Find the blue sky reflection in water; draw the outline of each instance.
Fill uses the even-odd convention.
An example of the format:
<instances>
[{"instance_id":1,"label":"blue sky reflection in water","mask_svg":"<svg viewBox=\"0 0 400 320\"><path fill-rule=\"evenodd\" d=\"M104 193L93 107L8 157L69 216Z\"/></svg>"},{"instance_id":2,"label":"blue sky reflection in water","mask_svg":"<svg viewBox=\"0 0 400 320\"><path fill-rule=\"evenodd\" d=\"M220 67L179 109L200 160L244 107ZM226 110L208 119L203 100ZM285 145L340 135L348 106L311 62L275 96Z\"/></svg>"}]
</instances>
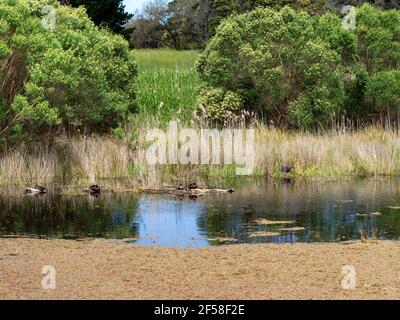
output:
<instances>
[{"instance_id":1,"label":"blue sky reflection in water","mask_svg":"<svg viewBox=\"0 0 400 320\"><path fill-rule=\"evenodd\" d=\"M155 196L144 196L139 202L138 212L141 212L134 221L139 231L137 244L146 245L160 245L176 247L203 246L207 246L208 242L204 232L200 232L197 223L198 217L202 214L203 206L200 201L186 200L182 201L174 197L173 199L162 198Z\"/></svg>"},{"instance_id":2,"label":"blue sky reflection in water","mask_svg":"<svg viewBox=\"0 0 400 320\"><path fill-rule=\"evenodd\" d=\"M173 195L143 195L105 194L97 198L86 196L73 197L48 194L36 197L0 197L0 235L55 237L70 239L93 237L120 239L131 239L130 242L145 245L184 247L197 247L235 243L252 243L273 242L277 243L306 242L335 242L360 239L361 234L371 238L398 240L400 236L400 180L384 181L360 181L348 183L268 183L250 180L247 185L239 186L234 194L207 195L194 200L186 198L180 199ZM264 225L262 219L270 221L295 221L291 224Z\"/></svg>"}]
</instances>

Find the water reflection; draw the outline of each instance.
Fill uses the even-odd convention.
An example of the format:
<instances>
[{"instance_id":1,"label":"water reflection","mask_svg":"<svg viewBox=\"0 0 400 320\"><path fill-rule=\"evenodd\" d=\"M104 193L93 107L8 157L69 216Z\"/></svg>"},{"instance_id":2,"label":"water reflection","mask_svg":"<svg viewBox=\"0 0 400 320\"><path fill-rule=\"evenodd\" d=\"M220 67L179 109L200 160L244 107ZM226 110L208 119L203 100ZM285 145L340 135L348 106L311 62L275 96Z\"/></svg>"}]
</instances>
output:
<instances>
[{"instance_id":1,"label":"water reflection","mask_svg":"<svg viewBox=\"0 0 400 320\"><path fill-rule=\"evenodd\" d=\"M12 197L0 197L0 235L34 236L70 238L98 237L124 239L129 238L133 242L143 245L159 245L181 247L197 247L227 243L292 242L341 241L359 239L362 233L365 237L376 237L380 239L400 239L400 211L390 207L398 207L400 203L399 188L399 181L363 181L348 183L306 184L279 183L273 184L253 181L233 194L206 195L197 199L179 198L172 195L128 195L106 194L96 198L88 196L72 197L55 195ZM295 221L289 225L261 224L260 219L271 221ZM370 215L378 212L382 215Z\"/></svg>"},{"instance_id":2,"label":"water reflection","mask_svg":"<svg viewBox=\"0 0 400 320\"><path fill-rule=\"evenodd\" d=\"M182 200L176 197L143 196L139 202L138 209L139 215L134 219L134 223L139 231L139 239L136 243L144 245L158 244L166 246L186 247L191 246L195 247L208 245L206 233L199 229L198 224L198 218L204 214L204 204L200 201L191 201L192 199Z\"/></svg>"},{"instance_id":3,"label":"water reflection","mask_svg":"<svg viewBox=\"0 0 400 320\"><path fill-rule=\"evenodd\" d=\"M0 233L3 235L21 235L45 237L77 238L90 237L100 237L121 238L136 237L137 233L135 226L130 224L134 216L137 212L137 206L138 200L135 198L116 196L104 196L97 198L89 196L71 197L67 197L56 195L45 195L41 196L27 196L4 198L0 198Z\"/></svg>"}]
</instances>

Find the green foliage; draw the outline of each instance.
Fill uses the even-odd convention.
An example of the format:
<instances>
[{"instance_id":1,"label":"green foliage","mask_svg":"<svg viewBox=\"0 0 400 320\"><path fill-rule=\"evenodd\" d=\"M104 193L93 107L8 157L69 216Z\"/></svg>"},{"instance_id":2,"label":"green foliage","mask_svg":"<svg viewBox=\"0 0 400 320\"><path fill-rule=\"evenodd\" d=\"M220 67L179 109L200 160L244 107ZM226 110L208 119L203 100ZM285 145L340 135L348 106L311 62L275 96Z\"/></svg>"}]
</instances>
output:
<instances>
[{"instance_id":1,"label":"green foliage","mask_svg":"<svg viewBox=\"0 0 400 320\"><path fill-rule=\"evenodd\" d=\"M108 27L115 32L121 32L123 29L123 25L128 22L133 15L126 12L125 7L122 0L60 0L61 3L69 5L73 7L78 7L83 6L87 9L87 13L94 23L98 26Z\"/></svg>"},{"instance_id":2,"label":"green foliage","mask_svg":"<svg viewBox=\"0 0 400 320\"><path fill-rule=\"evenodd\" d=\"M243 109L255 112L282 125L293 125L300 128L324 127L343 114L358 119L371 113L396 112L400 101L399 77L400 67L400 11L380 11L369 5L365 5L358 10L357 19L357 29L348 31L342 27L341 19L333 13L313 16L304 11L296 11L288 7L278 11L270 9L257 9L249 13L231 17L223 22L198 61L197 68L205 88L203 92L210 92L200 97L199 110L205 115L215 115L216 120L222 115L215 113ZM215 98L217 92L219 98L227 94L235 94L242 103L233 105L232 109L227 108L223 98L219 99Z\"/></svg>"},{"instance_id":3,"label":"green foliage","mask_svg":"<svg viewBox=\"0 0 400 320\"><path fill-rule=\"evenodd\" d=\"M19 128L31 135L52 132L58 130L96 132L106 131L122 122L130 112L135 110L137 66L133 54L129 49L128 44L122 37L112 35L109 31L96 28L85 12L83 8L76 9L61 5L56 1L37 0L29 2L21 0L7 0L0 3L0 100L4 102L0 110L0 134L4 136L12 135ZM43 23L48 16L43 17L42 8L49 3L55 8L55 28L44 28Z\"/></svg>"},{"instance_id":4,"label":"green foliage","mask_svg":"<svg viewBox=\"0 0 400 320\"><path fill-rule=\"evenodd\" d=\"M356 36L358 63L352 67L350 80L346 82L349 105L347 107L347 114L352 115L356 118L371 117L385 117L391 113L397 113L400 100L400 86L399 82L400 62L400 11L396 10L382 11L376 9L369 5L363 5L357 12L357 27L354 32Z\"/></svg>"},{"instance_id":5,"label":"green foliage","mask_svg":"<svg viewBox=\"0 0 400 320\"><path fill-rule=\"evenodd\" d=\"M231 91L227 91L222 88L205 88L207 89L201 90L197 101L199 110L200 116L205 118L209 120L213 120L222 121L228 120L235 116L242 108L243 102L241 96Z\"/></svg>"},{"instance_id":6,"label":"green foliage","mask_svg":"<svg viewBox=\"0 0 400 320\"><path fill-rule=\"evenodd\" d=\"M284 7L289 6L295 9L299 9L304 10L311 13L320 13L326 9L327 1L325 0L244 0L240 7L242 12L250 11L258 7L270 8L279 9Z\"/></svg>"},{"instance_id":7,"label":"green foliage","mask_svg":"<svg viewBox=\"0 0 400 320\"><path fill-rule=\"evenodd\" d=\"M233 0L214 0L212 1L211 2L211 14L208 20L208 30L209 28L211 35L215 34L216 28L218 27L222 20L228 17L232 14L237 13L237 8Z\"/></svg>"},{"instance_id":8,"label":"green foliage","mask_svg":"<svg viewBox=\"0 0 400 320\"><path fill-rule=\"evenodd\" d=\"M142 49L136 50L134 52L136 60L141 71L146 70L162 70L185 71L189 71L194 68L197 59L199 55L198 51L191 50L179 51L171 49Z\"/></svg>"},{"instance_id":9,"label":"green foliage","mask_svg":"<svg viewBox=\"0 0 400 320\"><path fill-rule=\"evenodd\" d=\"M232 17L223 23L199 60L198 70L206 86L210 88L223 88L227 92L231 91L239 95L243 101L242 105L277 121L287 119L300 126L328 119L334 109L341 107L344 93L340 80L340 70L341 52L353 56L349 49L354 51L354 47L348 45L343 39L349 38L348 31L341 29L339 18L329 15L323 20L325 27L318 26L320 21L301 11L297 12L287 7L280 11L268 9L258 9L244 15ZM330 37L332 31L336 33L336 37ZM208 107L215 109L215 105Z\"/></svg>"},{"instance_id":10,"label":"green foliage","mask_svg":"<svg viewBox=\"0 0 400 320\"><path fill-rule=\"evenodd\" d=\"M211 0L159 0L155 1L150 1L143 7L142 11L136 14L131 24L134 30L131 39L132 46L136 48L155 48L168 47L178 49L203 49L207 43L215 34L217 28L223 20L232 15L248 12L258 7L264 7L277 9L282 8L287 5L293 8L306 11L313 14L321 13L327 9L327 0Z\"/></svg>"},{"instance_id":11,"label":"green foliage","mask_svg":"<svg viewBox=\"0 0 400 320\"><path fill-rule=\"evenodd\" d=\"M400 110L400 70L392 70L390 71L383 71L372 75L366 87L366 96L368 100L372 105L374 107L373 112L380 112L389 114L394 111L397 115Z\"/></svg>"}]
</instances>

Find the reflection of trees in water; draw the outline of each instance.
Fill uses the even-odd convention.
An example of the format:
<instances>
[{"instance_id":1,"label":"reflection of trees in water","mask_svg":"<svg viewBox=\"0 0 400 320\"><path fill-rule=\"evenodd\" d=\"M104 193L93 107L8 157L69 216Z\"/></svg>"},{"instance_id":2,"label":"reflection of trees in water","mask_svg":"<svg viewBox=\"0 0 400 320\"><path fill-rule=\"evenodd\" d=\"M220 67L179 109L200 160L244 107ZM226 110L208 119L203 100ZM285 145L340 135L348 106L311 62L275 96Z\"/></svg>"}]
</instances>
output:
<instances>
[{"instance_id":1,"label":"reflection of trees in water","mask_svg":"<svg viewBox=\"0 0 400 320\"><path fill-rule=\"evenodd\" d=\"M200 215L197 222L199 229L207 233L208 238L217 237L226 237L239 239L245 235L247 226L255 219L256 215L255 211L249 206L236 207L232 205L232 195L225 195L214 196L204 199L205 205L203 209L204 213Z\"/></svg>"},{"instance_id":2,"label":"reflection of trees in water","mask_svg":"<svg viewBox=\"0 0 400 320\"><path fill-rule=\"evenodd\" d=\"M366 230L367 236L371 237L377 231L378 238L395 239L400 238L400 210L390 209L386 206L400 206L399 181L370 182L365 181L341 184L335 183L320 184L316 183L273 184L251 183L238 192L231 194L208 195L199 198L197 207L190 207L190 214L198 214L197 228L209 238L222 237L236 238L241 242L256 242L335 241L360 238L360 229ZM139 236L139 224L134 223L139 207L139 202L137 197L112 194L104 194L97 198L88 196L73 197L50 195L41 196L0 198L0 234L51 235L61 237L88 237L135 238ZM280 226L262 226L254 222L260 218L265 218L269 220L295 220L298 227L304 227L305 231L291 232L285 231L279 236L267 238L248 238L249 234L259 231L279 232ZM179 206L175 207L167 206L159 196L148 196L146 199L154 212L171 210L178 216L187 214L185 207ZM380 211L381 216L356 216L357 213L366 214ZM167 204L171 199L166 197ZM159 218L158 214L153 217Z\"/></svg>"},{"instance_id":3,"label":"reflection of trees in water","mask_svg":"<svg viewBox=\"0 0 400 320\"><path fill-rule=\"evenodd\" d=\"M360 238L360 229L365 230L369 238L376 234L381 238L399 239L400 235L400 211L390 210L387 206L400 204L400 200L397 194L399 187L399 180L395 181L361 181L349 183L296 183L292 184L284 183L275 183L260 185L250 185L234 195L226 195L201 199L205 202L204 213L198 220L198 225L200 229L205 231L209 237L221 236L237 238L242 242L279 242L340 241ZM304 231L292 232L288 231L282 232L281 236L266 238L246 238L251 233L257 231L266 231L277 232L283 226L264 226L258 225L253 221L259 218L265 218L269 220L295 220L298 227L305 227ZM358 213L373 213L380 212L383 216L357 216Z\"/></svg>"},{"instance_id":4,"label":"reflection of trees in water","mask_svg":"<svg viewBox=\"0 0 400 320\"><path fill-rule=\"evenodd\" d=\"M67 237L104 237L119 238L136 237L137 233L136 227L130 224L137 210L137 199L133 197L123 197L109 194L111 195L102 195L98 198L88 196L76 196L72 197L55 195L33 196L5 198L0 198L0 233L9 235L13 234L46 236Z\"/></svg>"}]
</instances>

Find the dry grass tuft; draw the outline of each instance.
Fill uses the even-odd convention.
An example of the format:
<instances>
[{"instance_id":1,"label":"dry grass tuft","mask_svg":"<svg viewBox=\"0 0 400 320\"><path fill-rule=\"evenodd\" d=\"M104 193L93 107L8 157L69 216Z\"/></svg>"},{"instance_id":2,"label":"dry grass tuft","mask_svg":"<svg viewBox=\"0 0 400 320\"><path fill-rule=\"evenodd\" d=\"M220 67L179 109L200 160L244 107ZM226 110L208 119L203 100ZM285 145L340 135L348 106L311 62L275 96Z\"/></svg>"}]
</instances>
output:
<instances>
[{"instance_id":1,"label":"dry grass tuft","mask_svg":"<svg viewBox=\"0 0 400 320\"><path fill-rule=\"evenodd\" d=\"M97 183L102 180L110 180L111 185L118 184L124 178L130 187L161 187L165 185L174 186L178 181L182 183L194 179L198 181L203 177L235 177L235 166L173 165L152 167L147 165L145 153L149 144L144 143L148 128L167 128L156 121L139 119L126 128L127 133L123 140L110 136L100 136L65 139L60 139L52 147L44 146L33 152L9 150L0 154L0 184L54 183L69 184ZM295 178L326 180L341 180L356 177L396 176L400 174L400 135L394 131L375 128L369 128L353 133L334 132L321 134L287 132L256 124L255 161L255 175L263 175L282 179L281 165L293 165L293 171L291 175ZM231 123L232 128L237 128Z\"/></svg>"}]
</instances>

